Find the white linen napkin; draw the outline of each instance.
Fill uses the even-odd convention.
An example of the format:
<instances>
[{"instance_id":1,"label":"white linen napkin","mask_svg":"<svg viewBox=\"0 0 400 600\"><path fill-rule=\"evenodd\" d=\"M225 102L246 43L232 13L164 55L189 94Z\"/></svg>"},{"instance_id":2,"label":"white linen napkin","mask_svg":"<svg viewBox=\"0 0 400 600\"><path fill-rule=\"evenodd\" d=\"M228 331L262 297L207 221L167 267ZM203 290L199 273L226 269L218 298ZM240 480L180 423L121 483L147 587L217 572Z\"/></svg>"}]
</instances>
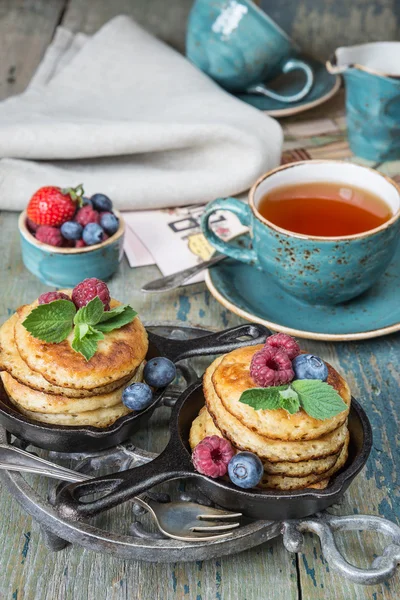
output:
<instances>
[{"instance_id":1,"label":"white linen napkin","mask_svg":"<svg viewBox=\"0 0 400 600\"><path fill-rule=\"evenodd\" d=\"M260 174L280 163L282 132L277 122L225 92L178 53L146 32L127 16L119 16L110 21L91 38L59 28L32 81L24 93L0 103L0 209L23 210L34 191L44 185L74 186L83 182L87 196L99 191L108 194L120 210L134 210L203 203L220 196L234 195L248 188Z\"/></svg>"}]
</instances>

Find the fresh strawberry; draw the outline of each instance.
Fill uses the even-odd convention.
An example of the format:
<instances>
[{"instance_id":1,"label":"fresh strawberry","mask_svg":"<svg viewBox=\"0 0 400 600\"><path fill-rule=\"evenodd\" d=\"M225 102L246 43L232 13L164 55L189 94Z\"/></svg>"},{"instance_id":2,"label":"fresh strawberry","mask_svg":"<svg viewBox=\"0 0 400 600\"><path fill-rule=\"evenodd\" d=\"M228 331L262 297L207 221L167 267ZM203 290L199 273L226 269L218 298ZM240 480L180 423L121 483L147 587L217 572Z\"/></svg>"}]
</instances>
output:
<instances>
[{"instance_id":1,"label":"fresh strawberry","mask_svg":"<svg viewBox=\"0 0 400 600\"><path fill-rule=\"evenodd\" d=\"M46 186L41 188L35 192L30 201L27 208L27 217L34 223L38 225L60 226L65 222L71 220L75 214L77 207L82 205L82 199L83 189L81 184L75 188L62 189L54 186Z\"/></svg>"}]
</instances>

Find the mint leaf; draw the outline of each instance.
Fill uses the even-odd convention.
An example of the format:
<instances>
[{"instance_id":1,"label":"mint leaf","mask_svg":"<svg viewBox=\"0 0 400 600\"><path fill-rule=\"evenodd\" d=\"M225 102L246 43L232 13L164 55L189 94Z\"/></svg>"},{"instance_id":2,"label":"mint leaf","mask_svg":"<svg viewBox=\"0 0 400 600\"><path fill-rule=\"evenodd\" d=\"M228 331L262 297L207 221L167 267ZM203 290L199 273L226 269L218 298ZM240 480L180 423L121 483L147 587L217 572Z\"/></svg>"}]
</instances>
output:
<instances>
[{"instance_id":1,"label":"mint leaf","mask_svg":"<svg viewBox=\"0 0 400 600\"><path fill-rule=\"evenodd\" d=\"M298 395L290 386L287 390L283 390L279 392L280 402L280 407L284 409L291 414L295 414L300 408L300 403Z\"/></svg>"},{"instance_id":2,"label":"mint leaf","mask_svg":"<svg viewBox=\"0 0 400 600\"><path fill-rule=\"evenodd\" d=\"M128 305L120 305L118 306L113 308L108 311L104 311L104 312L99 322L101 323L111 319L112 318L117 315L124 312Z\"/></svg>"},{"instance_id":3,"label":"mint leaf","mask_svg":"<svg viewBox=\"0 0 400 600\"><path fill-rule=\"evenodd\" d=\"M73 326L73 320L76 313L75 305L71 301L60 299L62 300L56 300L50 303L37 306L27 317L22 324L33 337L51 343L58 343L66 339L71 331Z\"/></svg>"},{"instance_id":4,"label":"mint leaf","mask_svg":"<svg viewBox=\"0 0 400 600\"><path fill-rule=\"evenodd\" d=\"M80 335L80 326L75 327L75 333L74 338L72 344L72 348L77 352L81 353L88 362L96 352L98 343L100 340L104 339L104 335L100 332L93 328L94 327L89 326L86 334L81 338Z\"/></svg>"},{"instance_id":5,"label":"mint leaf","mask_svg":"<svg viewBox=\"0 0 400 600\"><path fill-rule=\"evenodd\" d=\"M275 410L280 408L280 393L288 388L288 386L274 386L276 387L258 388L253 388L246 390L241 394L240 401L241 402L250 406L256 410Z\"/></svg>"},{"instance_id":6,"label":"mint leaf","mask_svg":"<svg viewBox=\"0 0 400 600\"><path fill-rule=\"evenodd\" d=\"M104 306L102 302L98 296L96 296L85 306L80 308L76 314L74 320L75 325L83 324L92 325L96 325L100 320L104 312Z\"/></svg>"},{"instance_id":7,"label":"mint leaf","mask_svg":"<svg viewBox=\"0 0 400 600\"><path fill-rule=\"evenodd\" d=\"M97 323L95 326L96 330L106 333L111 331L115 329L118 329L131 322L136 316L137 312L132 309L129 305L125 306L123 311L111 318L105 321Z\"/></svg>"},{"instance_id":8,"label":"mint leaf","mask_svg":"<svg viewBox=\"0 0 400 600\"><path fill-rule=\"evenodd\" d=\"M333 387L326 383L320 380L315 380L306 379L302 380L296 380L291 383L292 387L297 393L302 407L308 415L319 420L325 420L333 417L347 409L347 405Z\"/></svg>"},{"instance_id":9,"label":"mint leaf","mask_svg":"<svg viewBox=\"0 0 400 600\"><path fill-rule=\"evenodd\" d=\"M89 330L89 325L85 323L81 324L79 324L75 326L74 335L75 337L79 337L80 340L84 338L82 337L85 337Z\"/></svg>"}]
</instances>

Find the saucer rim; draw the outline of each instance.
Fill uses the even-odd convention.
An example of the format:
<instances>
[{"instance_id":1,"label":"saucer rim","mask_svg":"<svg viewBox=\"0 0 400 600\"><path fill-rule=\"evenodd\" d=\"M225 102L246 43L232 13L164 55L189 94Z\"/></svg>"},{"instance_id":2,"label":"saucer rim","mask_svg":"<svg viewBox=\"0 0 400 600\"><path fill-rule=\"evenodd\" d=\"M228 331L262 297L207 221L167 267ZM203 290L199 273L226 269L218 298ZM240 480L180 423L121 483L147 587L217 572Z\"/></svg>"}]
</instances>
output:
<instances>
[{"instance_id":1,"label":"saucer rim","mask_svg":"<svg viewBox=\"0 0 400 600\"><path fill-rule=\"evenodd\" d=\"M302 112L304 112L320 105L326 102L332 98L339 90L341 86L341 76L336 75L336 79L335 83L329 92L310 102L305 102L296 106L285 108L268 110L259 109L264 113L270 116L275 117L286 117L293 116Z\"/></svg>"},{"instance_id":2,"label":"saucer rim","mask_svg":"<svg viewBox=\"0 0 400 600\"><path fill-rule=\"evenodd\" d=\"M400 330L400 321L392 325L377 329L360 332L341 334L334 334L314 332L306 330L301 330L285 326L260 317L240 308L224 297L220 291L216 287L211 278L210 269L207 269L205 276L205 282L208 289L212 296L224 307L243 319L261 324L275 331L284 333L304 339L309 339L319 341L332 341L336 342L347 341L354 341L375 338L394 333Z\"/></svg>"}]
</instances>

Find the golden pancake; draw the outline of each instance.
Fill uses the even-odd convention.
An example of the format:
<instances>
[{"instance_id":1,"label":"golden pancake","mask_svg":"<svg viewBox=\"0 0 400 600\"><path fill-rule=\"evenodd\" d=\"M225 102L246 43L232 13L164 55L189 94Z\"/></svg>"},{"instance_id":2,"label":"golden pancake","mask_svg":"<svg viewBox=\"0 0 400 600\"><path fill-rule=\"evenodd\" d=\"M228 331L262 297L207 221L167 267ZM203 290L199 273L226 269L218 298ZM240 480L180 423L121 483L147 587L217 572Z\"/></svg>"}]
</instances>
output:
<instances>
[{"instance_id":1,"label":"golden pancake","mask_svg":"<svg viewBox=\"0 0 400 600\"><path fill-rule=\"evenodd\" d=\"M113 406L122 403L122 394L126 386L123 386L107 394L97 395L81 399L58 395L48 394L30 388L20 383L6 372L2 372L1 376L6 393L18 407L34 412L58 414L58 413L71 414L75 414ZM144 361L138 368L133 378L126 385L143 380Z\"/></svg>"},{"instance_id":2,"label":"golden pancake","mask_svg":"<svg viewBox=\"0 0 400 600\"><path fill-rule=\"evenodd\" d=\"M328 486L329 482L329 477L328 479L324 479L316 483L308 485L308 488L317 489L324 489Z\"/></svg>"},{"instance_id":3,"label":"golden pancake","mask_svg":"<svg viewBox=\"0 0 400 600\"><path fill-rule=\"evenodd\" d=\"M225 355L213 372L212 381L215 391L226 409L249 429L259 434L270 438L291 441L313 440L335 430L346 421L350 407L351 397L350 391L346 382L332 366L326 363L329 372L327 381L340 395L346 404L348 408L332 418L324 420L318 420L311 417L302 409L292 415L283 409L273 410L257 410L239 401L242 393L248 389L258 387L250 375L250 364L255 351L262 349L261 345L240 348Z\"/></svg>"},{"instance_id":4,"label":"golden pancake","mask_svg":"<svg viewBox=\"0 0 400 600\"><path fill-rule=\"evenodd\" d=\"M23 359L33 371L39 372L45 379L54 385L77 389L91 390L118 381L125 376L132 376L139 365L145 358L148 347L147 333L138 316L130 323L121 328L105 334L105 338L99 342L95 355L87 362L83 356L72 349L73 331L65 341L55 344L47 343L33 337L22 324L28 315L37 305L37 301L30 305L21 307L17 310L19 318L15 325L15 341L20 354ZM121 304L112 299L111 308Z\"/></svg>"},{"instance_id":5,"label":"golden pancake","mask_svg":"<svg viewBox=\"0 0 400 600\"><path fill-rule=\"evenodd\" d=\"M314 474L303 477L289 477L282 475L273 475L265 474L257 487L263 489L293 490L306 488L321 481L326 480L342 468L345 464L347 460L348 454L349 434L347 434L345 443L334 466L326 472L321 474Z\"/></svg>"},{"instance_id":6,"label":"golden pancake","mask_svg":"<svg viewBox=\"0 0 400 600\"><path fill-rule=\"evenodd\" d=\"M32 420L50 424L65 426L91 426L99 428L103 428L111 425L119 418L132 412L124 404L120 403L114 406L73 414L47 414L29 411L19 406L17 407L20 412Z\"/></svg>"},{"instance_id":7,"label":"golden pancake","mask_svg":"<svg viewBox=\"0 0 400 600\"><path fill-rule=\"evenodd\" d=\"M325 473L334 466L339 456L339 453L327 457L319 459L297 462L291 462L285 461L273 463L262 458L265 473L269 474L284 475L288 477L301 477L313 474L318 474ZM206 408L204 406L200 411L198 417L194 420L190 432L189 441L192 451L200 441L208 436L216 435L220 437L224 437L214 423Z\"/></svg>"},{"instance_id":8,"label":"golden pancake","mask_svg":"<svg viewBox=\"0 0 400 600\"><path fill-rule=\"evenodd\" d=\"M40 373L31 370L21 357L14 340L14 328L15 324L18 320L18 313L14 313L0 328L0 370L5 370L15 379L19 382L34 389L50 394L62 395L74 398L80 398L89 396L93 394L104 394L112 391L126 384L132 375L130 375L106 385L87 390L74 389L52 385Z\"/></svg>"},{"instance_id":9,"label":"golden pancake","mask_svg":"<svg viewBox=\"0 0 400 600\"><path fill-rule=\"evenodd\" d=\"M343 424L337 429L315 440L291 441L285 441L268 438L260 435L252 430L245 427L243 423L226 410L214 389L212 381L212 376L215 370L222 361L223 356L214 361L206 371L203 380L203 386L207 409L221 433L227 439L238 449L250 451L258 455L261 459L265 459L271 462L279 462L284 461L297 462L323 458L337 453L341 450L346 437L347 425Z\"/></svg>"}]
</instances>

